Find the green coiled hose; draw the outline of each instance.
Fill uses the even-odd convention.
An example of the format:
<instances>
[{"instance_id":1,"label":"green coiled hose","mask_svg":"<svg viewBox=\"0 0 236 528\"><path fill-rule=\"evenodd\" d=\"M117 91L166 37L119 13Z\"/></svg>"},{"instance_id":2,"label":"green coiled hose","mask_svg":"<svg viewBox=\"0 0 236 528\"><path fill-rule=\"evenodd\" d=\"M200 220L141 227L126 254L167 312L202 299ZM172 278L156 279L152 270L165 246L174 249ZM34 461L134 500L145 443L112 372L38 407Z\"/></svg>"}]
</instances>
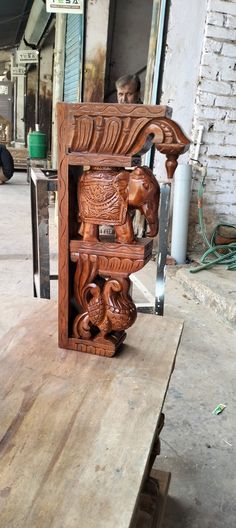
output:
<instances>
[{"instance_id":1,"label":"green coiled hose","mask_svg":"<svg viewBox=\"0 0 236 528\"><path fill-rule=\"evenodd\" d=\"M198 214L200 227L202 236L204 241L208 248L200 259L201 265L196 267L189 270L192 273L196 273L202 270L211 268L216 265L221 264L227 265L227 270L236 270L236 242L221 245L215 244L215 239L218 229L222 226L226 227L235 228L236 233L236 226L231 224L223 223L225 224L217 224L213 232L209 241L207 237L203 214L203 199L205 175L199 185L198 194Z\"/></svg>"}]
</instances>

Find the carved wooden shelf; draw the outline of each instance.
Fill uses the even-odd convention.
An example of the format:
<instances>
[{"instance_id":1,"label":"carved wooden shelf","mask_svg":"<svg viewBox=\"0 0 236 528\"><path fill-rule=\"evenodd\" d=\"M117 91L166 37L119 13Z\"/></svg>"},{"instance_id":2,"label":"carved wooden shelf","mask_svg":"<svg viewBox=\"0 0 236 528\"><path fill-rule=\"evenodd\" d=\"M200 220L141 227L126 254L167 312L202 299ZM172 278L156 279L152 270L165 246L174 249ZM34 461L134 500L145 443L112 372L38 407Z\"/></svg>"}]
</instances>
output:
<instances>
[{"instance_id":1,"label":"carved wooden shelf","mask_svg":"<svg viewBox=\"0 0 236 528\"><path fill-rule=\"evenodd\" d=\"M152 241L147 239L138 239L135 244L127 245L129 244L121 244L108 242L104 244L104 242L90 243L92 242L85 242L81 240L71 240L70 245L70 255L72 262L78 262L80 255L92 255L96 254L98 258L98 273L105 276L112 274L115 276L125 276L135 272L142 268L150 259L152 256Z\"/></svg>"},{"instance_id":2,"label":"carved wooden shelf","mask_svg":"<svg viewBox=\"0 0 236 528\"><path fill-rule=\"evenodd\" d=\"M145 216L149 227L149 236L155 236L158 231L158 210L160 190L158 183L149 168L140 166L140 156L154 144L158 150L167 155L166 166L168 178L172 178L176 167L178 156L188 148L189 142L178 125L170 119L171 109L164 106L131 105L88 103L74 104L58 103L59 154L59 346L100 355L113 356L125 338L125 330L131 326L136 318L136 309L130 294L130 274L142 268L152 256L152 241L145 239L137 241L134 236L131 212L138 208ZM114 226L115 240L106 242L99 239L99 225ZM83 165L90 168L83 171Z\"/></svg>"}]
</instances>

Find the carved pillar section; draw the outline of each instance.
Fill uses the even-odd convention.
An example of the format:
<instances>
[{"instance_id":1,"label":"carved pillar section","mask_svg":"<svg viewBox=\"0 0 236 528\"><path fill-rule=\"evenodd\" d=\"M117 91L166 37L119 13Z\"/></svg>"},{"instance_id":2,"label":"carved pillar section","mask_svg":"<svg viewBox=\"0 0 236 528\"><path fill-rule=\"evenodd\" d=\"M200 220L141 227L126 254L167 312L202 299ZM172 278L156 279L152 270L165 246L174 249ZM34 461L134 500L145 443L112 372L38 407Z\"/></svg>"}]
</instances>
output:
<instances>
[{"instance_id":1,"label":"carved pillar section","mask_svg":"<svg viewBox=\"0 0 236 528\"><path fill-rule=\"evenodd\" d=\"M169 179L173 177L179 155L187 150L189 142L177 124L170 119L170 109L163 106L104 104L94 103L70 104L58 103L59 159L58 167L59 191L59 346L80 351L112 357L125 338L125 332L136 320L136 309L129 292L130 288L130 274L142 268L152 256L152 241L148 239L135 240L132 222L132 211L139 210L145 215L148 226L148 236L153 237L158 233L158 210L160 190L156 179L149 168L140 166L140 154L146 152L154 143L158 150L167 156L166 166ZM108 239L99 236L99 225L114 225L115 237Z\"/></svg>"}]
</instances>

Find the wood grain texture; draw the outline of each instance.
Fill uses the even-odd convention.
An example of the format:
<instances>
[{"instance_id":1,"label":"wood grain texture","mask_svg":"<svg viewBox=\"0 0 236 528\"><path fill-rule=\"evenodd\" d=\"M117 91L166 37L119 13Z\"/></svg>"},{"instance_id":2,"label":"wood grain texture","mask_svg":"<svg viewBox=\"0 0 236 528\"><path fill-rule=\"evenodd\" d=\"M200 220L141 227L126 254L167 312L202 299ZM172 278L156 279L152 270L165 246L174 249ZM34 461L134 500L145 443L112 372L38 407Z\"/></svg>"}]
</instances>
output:
<instances>
[{"instance_id":1,"label":"wood grain texture","mask_svg":"<svg viewBox=\"0 0 236 528\"><path fill-rule=\"evenodd\" d=\"M78 104L58 103L59 127L59 132L63 129L65 148L64 153L69 155L70 162L72 162L72 156L76 154L74 163L105 166L130 166L134 164L133 158L139 153L147 152L153 143L159 151L165 154L179 155L189 149L189 142L178 124L170 119L171 109L164 106L153 105L82 103Z\"/></svg>"},{"instance_id":2,"label":"wood grain texture","mask_svg":"<svg viewBox=\"0 0 236 528\"><path fill-rule=\"evenodd\" d=\"M13 317L13 327L1 338L0 373L1 418L0 429L0 526L15 528L96 528L129 528L142 483L146 473L157 424L163 405L182 329L182 321L140 314L136 325L128 333L127 343L113 360L71 351L59 349L57 345L57 306L51 301L41 301L39 305L35 299L35 306L25 319L16 324ZM1 299L1 307L7 319L8 315L9 302ZM148 328L150 334L144 333L143 328ZM15 301L15 310L19 312Z\"/></svg>"},{"instance_id":3,"label":"wood grain texture","mask_svg":"<svg viewBox=\"0 0 236 528\"><path fill-rule=\"evenodd\" d=\"M71 261L76 263L76 269L74 277L74 296L79 311L73 322L73 337L69 340L69 344L72 349L104 356L112 357L125 338L124 330L130 327L135 321L137 314L136 308L130 295L130 284L129 275L142 268L151 257L152 251L152 241L143 240L131 245L125 244L96 242L96 243L77 240L72 240L70 244Z\"/></svg>"},{"instance_id":4,"label":"wood grain texture","mask_svg":"<svg viewBox=\"0 0 236 528\"><path fill-rule=\"evenodd\" d=\"M160 193L160 188L158 183L151 170L147 167L137 167L132 171L112 169L113 168L94 168L84 172L79 180L78 191L79 216L82 223L79 232L83 238L83 240L94 241L98 240L98 232L97 225L105 224L114 226L117 242L129 244L134 242L135 238L130 214L137 209L143 214L146 219L148 227L147 232L147 236L153 237L157 235L159 225L158 220L158 213Z\"/></svg>"},{"instance_id":5,"label":"wood grain texture","mask_svg":"<svg viewBox=\"0 0 236 528\"><path fill-rule=\"evenodd\" d=\"M89 162L91 166L96 165L114 167L129 167L136 166L140 165L141 161L140 156L116 156L114 159L114 156L110 154L101 155L90 153L89 156ZM88 161L88 155L85 153L76 152L68 153L68 160L71 165L87 165Z\"/></svg>"}]
</instances>

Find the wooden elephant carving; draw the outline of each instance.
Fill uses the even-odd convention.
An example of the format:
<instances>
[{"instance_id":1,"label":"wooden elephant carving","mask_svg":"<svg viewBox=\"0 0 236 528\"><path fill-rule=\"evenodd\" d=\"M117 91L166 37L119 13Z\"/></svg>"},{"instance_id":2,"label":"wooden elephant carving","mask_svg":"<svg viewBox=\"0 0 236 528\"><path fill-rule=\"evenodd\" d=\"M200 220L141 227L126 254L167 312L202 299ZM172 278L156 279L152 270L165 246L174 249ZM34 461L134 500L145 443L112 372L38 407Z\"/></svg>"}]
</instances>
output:
<instances>
[{"instance_id":1,"label":"wooden elephant carving","mask_svg":"<svg viewBox=\"0 0 236 528\"><path fill-rule=\"evenodd\" d=\"M121 170L114 168L96 168L96 167L83 174L80 178L78 186L78 192L79 214L81 222L80 231L84 241L94 242L98 240L98 227L102 224L114 226L116 235L116 242L130 244L134 242L134 235L132 222L130 214L131 211L137 209L145 216L148 224L148 230L147 235L152 237L156 235L158 231L158 212L160 192L160 187L151 170L147 167L136 167L133 171Z\"/></svg>"},{"instance_id":2,"label":"wooden elephant carving","mask_svg":"<svg viewBox=\"0 0 236 528\"><path fill-rule=\"evenodd\" d=\"M149 168L139 166L140 154L147 151L153 145L158 152L166 156L167 181L172 179L177 165L178 156L188 150L189 142L178 124L171 120L171 109L165 106L137 104L86 103L58 103L58 128L59 148L58 171L59 221L59 347L110 357L115 354L125 339L127 329L134 323L137 313L137 309L131 297L130 276L142 269L152 257L153 241L149 238L134 238L132 213L138 209L147 219L148 236L155 236L158 231L158 212L160 189L157 181ZM114 226L115 236L99 237L99 226ZM83 172L83 167L91 168Z\"/></svg>"}]
</instances>

